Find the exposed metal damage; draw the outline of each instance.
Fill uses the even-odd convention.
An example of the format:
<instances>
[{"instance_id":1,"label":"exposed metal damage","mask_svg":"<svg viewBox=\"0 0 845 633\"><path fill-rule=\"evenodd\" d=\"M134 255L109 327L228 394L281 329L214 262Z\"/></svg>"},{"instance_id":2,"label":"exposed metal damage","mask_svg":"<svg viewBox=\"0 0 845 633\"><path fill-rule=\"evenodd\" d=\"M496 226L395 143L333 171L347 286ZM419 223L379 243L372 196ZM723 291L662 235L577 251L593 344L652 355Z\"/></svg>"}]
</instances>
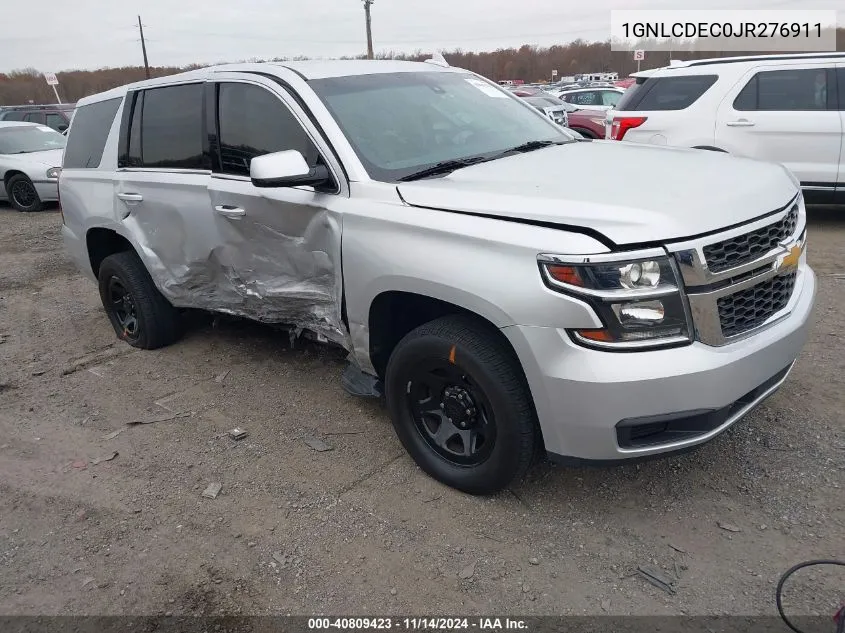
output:
<instances>
[{"instance_id":1,"label":"exposed metal damage","mask_svg":"<svg viewBox=\"0 0 845 633\"><path fill-rule=\"evenodd\" d=\"M201 309L253 319L261 322L294 326L294 335L308 330L348 350L352 349L350 337L341 317L340 225L329 211L310 214L310 221L301 225L303 230L301 235L287 235L257 219L217 220L214 227L200 227L190 232L206 232L206 240L197 240L195 234L190 241L180 213L175 213L157 218L130 215L122 223L131 233L154 280L161 291L174 305ZM192 252L200 242L215 245L204 252ZM214 231L213 239L209 239L208 231Z\"/></svg>"}]
</instances>

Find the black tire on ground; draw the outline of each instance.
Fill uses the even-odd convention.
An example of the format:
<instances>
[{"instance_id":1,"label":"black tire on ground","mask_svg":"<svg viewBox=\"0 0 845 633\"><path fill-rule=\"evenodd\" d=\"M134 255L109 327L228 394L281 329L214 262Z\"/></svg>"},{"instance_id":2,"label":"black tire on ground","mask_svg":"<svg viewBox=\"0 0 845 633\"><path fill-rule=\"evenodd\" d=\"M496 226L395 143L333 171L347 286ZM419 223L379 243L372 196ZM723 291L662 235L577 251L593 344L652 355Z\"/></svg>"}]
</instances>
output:
<instances>
[{"instance_id":1,"label":"black tire on ground","mask_svg":"<svg viewBox=\"0 0 845 633\"><path fill-rule=\"evenodd\" d=\"M34 212L41 211L44 206L31 180L25 174L16 174L10 178L6 184L6 188L7 196L11 205L20 212Z\"/></svg>"},{"instance_id":2,"label":"black tire on ground","mask_svg":"<svg viewBox=\"0 0 845 633\"><path fill-rule=\"evenodd\" d=\"M540 432L528 386L516 356L501 334L492 327L468 317L459 315L444 317L418 327L403 338L392 353L388 363L385 388L387 403L395 431L405 448L424 471L441 482L470 494L486 495L500 491L512 482L523 478L529 467L540 439ZM469 385L477 407L487 412L485 419L492 417L494 425L492 447L481 445L489 454L480 464L457 464L439 452L432 444L431 433L439 433L439 426L426 437L422 418L433 420L414 412L416 378L423 367L444 366L444 371L458 373L457 381ZM443 392L437 393L432 389L428 392L442 411Z\"/></svg>"},{"instance_id":3,"label":"black tire on ground","mask_svg":"<svg viewBox=\"0 0 845 633\"><path fill-rule=\"evenodd\" d=\"M111 323L118 337L133 346L144 349L154 349L166 346L178 340L184 331L181 315L158 290L138 255L132 251L125 251L108 256L102 261L99 271L99 289L102 302ZM122 291L128 302L115 301L115 296ZM135 320L125 317L130 311Z\"/></svg>"}]
</instances>

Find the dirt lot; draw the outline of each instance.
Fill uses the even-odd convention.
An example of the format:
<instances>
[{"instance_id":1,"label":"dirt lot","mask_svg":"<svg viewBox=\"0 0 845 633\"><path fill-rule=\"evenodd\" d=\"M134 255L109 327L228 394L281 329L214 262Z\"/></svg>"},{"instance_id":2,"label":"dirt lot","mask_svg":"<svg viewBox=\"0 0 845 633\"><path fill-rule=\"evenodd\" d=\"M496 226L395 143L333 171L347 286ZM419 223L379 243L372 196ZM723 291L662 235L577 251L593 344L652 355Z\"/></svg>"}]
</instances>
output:
<instances>
[{"instance_id":1,"label":"dirt lot","mask_svg":"<svg viewBox=\"0 0 845 633\"><path fill-rule=\"evenodd\" d=\"M774 614L772 595L779 573L801 559L842 556L845 536L845 440L843 429L845 354L845 212L811 212L810 258L820 278L816 326L792 375L781 391L736 427L693 454L619 468L567 469L538 464L519 488L492 498L473 498L444 487L425 476L402 450L380 403L348 397L338 383L344 354L302 342L295 345L275 330L243 322L195 318L184 341L158 352L142 352L116 342L93 285L77 273L61 251L59 213L20 214L0 205L0 614L410 614ZM845 576L815 572L804 576L788 598L794 612L834 612ZM674 596L632 574L638 565L649 565L676 579ZM316 434L334 449L316 453L303 440ZM249 430L249 437L235 442L224 433L237 425ZM210 482L223 483L216 500L201 497ZM127 426L126 421L153 420L154 424Z\"/></svg>"}]
</instances>

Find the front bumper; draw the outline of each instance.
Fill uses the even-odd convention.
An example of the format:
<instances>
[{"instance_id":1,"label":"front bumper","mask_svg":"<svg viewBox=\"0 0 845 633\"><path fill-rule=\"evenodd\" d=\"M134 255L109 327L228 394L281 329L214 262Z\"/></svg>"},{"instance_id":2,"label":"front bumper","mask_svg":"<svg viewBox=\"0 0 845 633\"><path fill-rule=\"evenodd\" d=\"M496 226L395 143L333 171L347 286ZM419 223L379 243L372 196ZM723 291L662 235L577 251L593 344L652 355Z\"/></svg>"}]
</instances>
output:
<instances>
[{"instance_id":1,"label":"front bumper","mask_svg":"<svg viewBox=\"0 0 845 633\"><path fill-rule=\"evenodd\" d=\"M33 183L40 199L44 202L54 202L58 200L58 184L57 180L45 180L43 181L33 181Z\"/></svg>"},{"instance_id":2,"label":"front bumper","mask_svg":"<svg viewBox=\"0 0 845 633\"><path fill-rule=\"evenodd\" d=\"M590 350L575 344L563 329L514 326L503 328L522 362L534 400L547 451L553 456L594 461L615 461L686 449L710 440L736 422L781 385L806 340L816 289L816 279L812 270L804 264L799 271L800 282L796 287L797 300L786 318L745 339L720 347L695 342L687 346L671 349L625 353ZM660 424L673 421L680 433L651 437L667 441L652 444L628 440L620 428L639 422Z\"/></svg>"}]
</instances>

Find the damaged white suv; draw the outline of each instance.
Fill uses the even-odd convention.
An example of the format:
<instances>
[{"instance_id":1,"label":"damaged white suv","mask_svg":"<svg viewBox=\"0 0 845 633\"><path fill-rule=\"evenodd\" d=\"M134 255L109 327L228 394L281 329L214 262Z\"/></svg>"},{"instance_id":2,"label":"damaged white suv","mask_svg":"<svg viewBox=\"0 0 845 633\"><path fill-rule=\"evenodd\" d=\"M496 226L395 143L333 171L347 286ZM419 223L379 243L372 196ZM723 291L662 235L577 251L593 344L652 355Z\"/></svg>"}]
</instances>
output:
<instances>
[{"instance_id":1,"label":"damaged white suv","mask_svg":"<svg viewBox=\"0 0 845 633\"><path fill-rule=\"evenodd\" d=\"M71 126L59 184L66 248L84 272L98 282L103 305L119 337L140 348L152 349L176 342L181 332L180 308L198 308L300 327L351 351L345 384L361 393L383 391L399 439L426 473L470 493L493 493L523 475L539 450L559 460L608 462L684 449L705 442L726 429L783 384L805 340L817 283L804 253L806 216L797 181L781 166L716 153L576 139L526 103L477 75L440 64L385 61L331 61L219 66L139 83L80 100Z\"/></svg>"}]
</instances>

